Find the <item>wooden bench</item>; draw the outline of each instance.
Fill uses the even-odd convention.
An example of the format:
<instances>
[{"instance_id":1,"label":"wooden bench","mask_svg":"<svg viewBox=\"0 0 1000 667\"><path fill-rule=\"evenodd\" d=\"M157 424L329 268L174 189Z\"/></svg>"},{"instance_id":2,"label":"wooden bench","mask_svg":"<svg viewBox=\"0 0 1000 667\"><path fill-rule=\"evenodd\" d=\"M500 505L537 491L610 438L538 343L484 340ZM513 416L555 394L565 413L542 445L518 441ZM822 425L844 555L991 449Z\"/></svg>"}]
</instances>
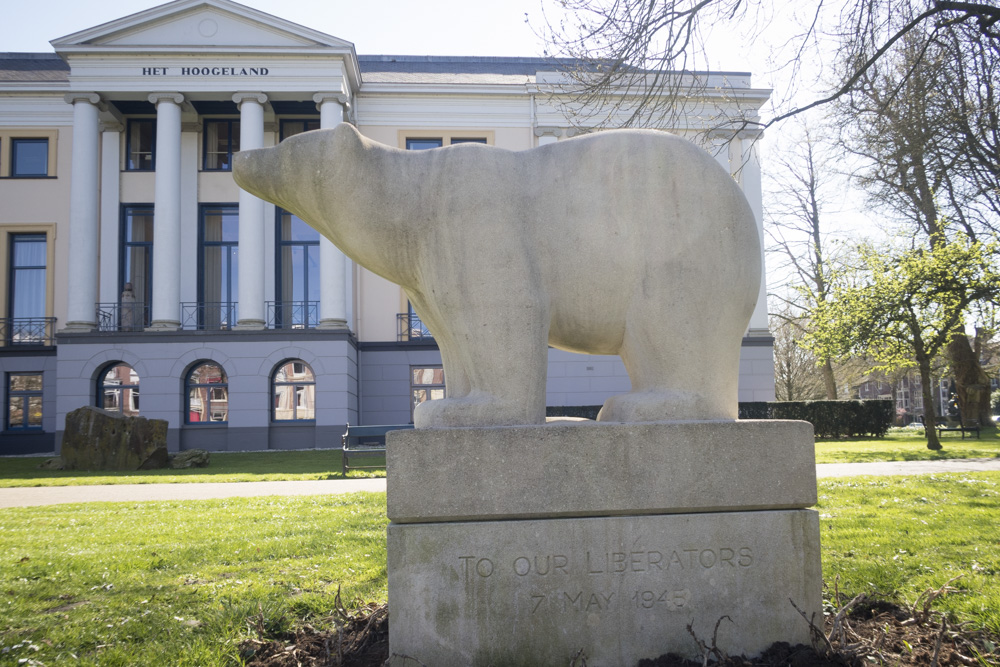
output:
<instances>
[{"instance_id":1,"label":"wooden bench","mask_svg":"<svg viewBox=\"0 0 1000 667\"><path fill-rule=\"evenodd\" d=\"M386 433L393 430L413 429L413 424L397 425L349 426L342 437L342 473L344 474L351 469L373 469L385 467L385 454L386 450L385 439ZM360 458L382 457L381 465L350 466L350 460L352 456Z\"/></svg>"},{"instance_id":2,"label":"wooden bench","mask_svg":"<svg viewBox=\"0 0 1000 667\"><path fill-rule=\"evenodd\" d=\"M949 419L942 425L937 426L939 437L945 432L960 432L964 441L966 433L975 433L977 439L980 439L980 425L978 420L966 420L963 422L959 420Z\"/></svg>"}]
</instances>

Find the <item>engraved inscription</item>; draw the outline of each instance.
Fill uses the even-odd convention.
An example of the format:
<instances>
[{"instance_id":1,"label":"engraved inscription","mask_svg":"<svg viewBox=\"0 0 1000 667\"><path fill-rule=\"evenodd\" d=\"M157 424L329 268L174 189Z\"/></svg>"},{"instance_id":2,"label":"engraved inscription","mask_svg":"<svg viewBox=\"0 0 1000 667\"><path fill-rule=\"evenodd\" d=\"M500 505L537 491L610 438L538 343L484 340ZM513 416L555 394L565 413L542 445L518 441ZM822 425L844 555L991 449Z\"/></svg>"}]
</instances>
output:
<instances>
[{"instance_id":1,"label":"engraved inscription","mask_svg":"<svg viewBox=\"0 0 1000 667\"><path fill-rule=\"evenodd\" d=\"M524 554L505 561L478 555L458 555L461 570L466 581L471 577L489 578L497 571L508 571L520 578L566 576L585 574L592 576L710 570L718 568L729 569L750 568L754 563L754 552L750 547L709 547L662 550L602 551L586 551L581 554Z\"/></svg>"},{"instance_id":2,"label":"engraved inscription","mask_svg":"<svg viewBox=\"0 0 1000 667\"><path fill-rule=\"evenodd\" d=\"M661 606L669 611L678 611L687 605L691 598L691 594L689 590L686 589L682 590L670 590L656 591L650 590L640 591L636 591L631 598L632 602L638 607L649 609L657 606Z\"/></svg>"},{"instance_id":3,"label":"engraved inscription","mask_svg":"<svg viewBox=\"0 0 1000 667\"><path fill-rule=\"evenodd\" d=\"M608 611L617 605L617 595L613 592L588 592L577 590L560 590L549 594L535 593L531 594L533 614L542 611L561 613L568 613L581 612L590 613Z\"/></svg>"}]
</instances>

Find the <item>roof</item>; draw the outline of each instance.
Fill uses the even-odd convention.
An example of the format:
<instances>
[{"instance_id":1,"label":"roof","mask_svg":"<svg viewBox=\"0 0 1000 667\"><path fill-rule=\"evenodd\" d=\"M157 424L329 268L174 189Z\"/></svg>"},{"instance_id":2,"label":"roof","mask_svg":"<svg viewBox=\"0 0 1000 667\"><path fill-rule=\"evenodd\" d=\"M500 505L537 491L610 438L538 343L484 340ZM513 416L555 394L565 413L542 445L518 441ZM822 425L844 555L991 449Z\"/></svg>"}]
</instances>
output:
<instances>
[{"instance_id":1,"label":"roof","mask_svg":"<svg viewBox=\"0 0 1000 667\"><path fill-rule=\"evenodd\" d=\"M449 83L472 84L522 84L534 81L537 71L557 71L563 69L569 62L552 58L436 56L387 55L359 55L358 60L363 80L367 83L419 83L432 84Z\"/></svg>"},{"instance_id":2,"label":"roof","mask_svg":"<svg viewBox=\"0 0 1000 667\"><path fill-rule=\"evenodd\" d=\"M67 82L70 67L64 60L54 53L27 53L9 52L0 54L0 82Z\"/></svg>"}]
</instances>

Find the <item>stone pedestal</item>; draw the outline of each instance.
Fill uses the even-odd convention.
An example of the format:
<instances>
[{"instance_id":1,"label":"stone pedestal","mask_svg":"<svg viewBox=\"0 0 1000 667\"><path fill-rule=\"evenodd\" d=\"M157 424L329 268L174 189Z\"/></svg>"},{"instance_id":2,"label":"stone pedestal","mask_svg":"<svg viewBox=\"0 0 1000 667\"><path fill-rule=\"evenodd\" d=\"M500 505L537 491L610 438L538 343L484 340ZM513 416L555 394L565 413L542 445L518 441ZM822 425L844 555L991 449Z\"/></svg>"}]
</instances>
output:
<instances>
[{"instance_id":1,"label":"stone pedestal","mask_svg":"<svg viewBox=\"0 0 1000 667\"><path fill-rule=\"evenodd\" d=\"M703 653L691 633L710 646L718 622L717 647L729 654L757 655L775 641L809 644L809 627L789 601L821 620L821 579L818 516L806 508L817 501L811 425L801 422L747 421L625 424L553 424L542 426L396 431L388 434L388 561L391 655L414 657L426 664L501 665L565 665L579 652L591 667L634 664L670 652L699 660Z\"/></svg>"}]
</instances>

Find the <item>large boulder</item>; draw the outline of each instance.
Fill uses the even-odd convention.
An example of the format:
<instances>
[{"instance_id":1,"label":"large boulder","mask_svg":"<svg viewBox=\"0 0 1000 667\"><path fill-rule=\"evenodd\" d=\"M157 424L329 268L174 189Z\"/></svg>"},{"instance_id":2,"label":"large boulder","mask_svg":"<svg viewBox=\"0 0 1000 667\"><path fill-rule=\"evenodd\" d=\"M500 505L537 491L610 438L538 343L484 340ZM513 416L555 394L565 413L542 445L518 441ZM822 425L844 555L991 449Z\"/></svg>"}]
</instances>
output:
<instances>
[{"instance_id":1,"label":"large boulder","mask_svg":"<svg viewBox=\"0 0 1000 667\"><path fill-rule=\"evenodd\" d=\"M169 466L174 469L182 469L194 467L204 467L208 466L210 459L210 453L204 450L197 449L183 451L175 455L170 457Z\"/></svg>"},{"instance_id":2,"label":"large boulder","mask_svg":"<svg viewBox=\"0 0 1000 667\"><path fill-rule=\"evenodd\" d=\"M66 470L144 470L162 468L168 465L167 440L168 421L141 417L131 417L90 406L85 406L67 414L61 450L61 459Z\"/></svg>"}]
</instances>

